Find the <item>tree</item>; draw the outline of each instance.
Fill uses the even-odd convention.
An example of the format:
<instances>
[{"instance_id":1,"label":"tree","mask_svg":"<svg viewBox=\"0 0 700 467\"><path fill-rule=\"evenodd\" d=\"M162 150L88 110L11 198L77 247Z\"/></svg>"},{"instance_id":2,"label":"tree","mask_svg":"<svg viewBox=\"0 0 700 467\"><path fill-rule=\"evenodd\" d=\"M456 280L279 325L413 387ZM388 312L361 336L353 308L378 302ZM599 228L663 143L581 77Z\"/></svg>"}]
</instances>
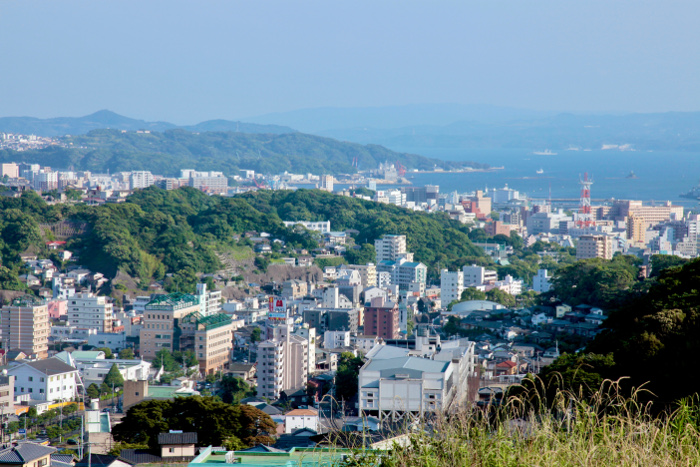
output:
<instances>
[{"instance_id":1,"label":"tree","mask_svg":"<svg viewBox=\"0 0 700 467\"><path fill-rule=\"evenodd\" d=\"M508 308L516 307L516 300L514 296L510 294L499 289L492 289L486 293L486 298L491 301L498 303Z\"/></svg>"},{"instance_id":2,"label":"tree","mask_svg":"<svg viewBox=\"0 0 700 467\"><path fill-rule=\"evenodd\" d=\"M118 357L120 359L124 359L131 360L135 358L134 351L130 348L127 348L123 349L119 352Z\"/></svg>"},{"instance_id":3,"label":"tree","mask_svg":"<svg viewBox=\"0 0 700 467\"><path fill-rule=\"evenodd\" d=\"M100 395L100 388L94 383L92 383L88 386L87 391L87 396L91 399L98 399Z\"/></svg>"},{"instance_id":4,"label":"tree","mask_svg":"<svg viewBox=\"0 0 700 467\"><path fill-rule=\"evenodd\" d=\"M358 387L359 369L364 363L363 359L359 356L355 356L350 352L343 352L338 362L338 367L335 380L336 388L336 397L337 401L344 400L347 402L351 401L357 394Z\"/></svg>"},{"instance_id":5,"label":"tree","mask_svg":"<svg viewBox=\"0 0 700 467\"><path fill-rule=\"evenodd\" d=\"M255 343L261 340L261 329L257 327L256 327L252 330L251 335L251 342Z\"/></svg>"},{"instance_id":6,"label":"tree","mask_svg":"<svg viewBox=\"0 0 700 467\"><path fill-rule=\"evenodd\" d=\"M230 405L214 397L190 396L192 397L181 397L170 400L154 400L144 401L130 408L120 424L116 425L112 431L115 440L119 442L142 443L147 444L152 448L157 448L157 434L171 430L179 430L199 433L199 445L206 446L211 445L220 446L224 441L233 442L248 447L262 443L271 444L275 441L271 436L276 432L276 425L268 415L251 405Z\"/></svg>"},{"instance_id":7,"label":"tree","mask_svg":"<svg viewBox=\"0 0 700 467\"><path fill-rule=\"evenodd\" d=\"M101 351L105 353L105 357L106 359L110 359L114 358L113 352L112 352L110 348L105 347L101 347L101 348L94 349L97 351Z\"/></svg>"},{"instance_id":8,"label":"tree","mask_svg":"<svg viewBox=\"0 0 700 467\"><path fill-rule=\"evenodd\" d=\"M474 287L467 287L462 293L460 297L460 301L479 300L486 300L487 297L485 293L481 291Z\"/></svg>"},{"instance_id":9,"label":"tree","mask_svg":"<svg viewBox=\"0 0 700 467\"><path fill-rule=\"evenodd\" d=\"M227 375L220 380L219 387L222 401L227 403L238 404L242 398L253 396L255 391L247 382L240 378Z\"/></svg>"},{"instance_id":10,"label":"tree","mask_svg":"<svg viewBox=\"0 0 700 467\"><path fill-rule=\"evenodd\" d=\"M122 387L124 383L124 379L116 363L112 365L109 371L106 375L103 382L105 384L109 387L113 387L115 388Z\"/></svg>"}]
</instances>

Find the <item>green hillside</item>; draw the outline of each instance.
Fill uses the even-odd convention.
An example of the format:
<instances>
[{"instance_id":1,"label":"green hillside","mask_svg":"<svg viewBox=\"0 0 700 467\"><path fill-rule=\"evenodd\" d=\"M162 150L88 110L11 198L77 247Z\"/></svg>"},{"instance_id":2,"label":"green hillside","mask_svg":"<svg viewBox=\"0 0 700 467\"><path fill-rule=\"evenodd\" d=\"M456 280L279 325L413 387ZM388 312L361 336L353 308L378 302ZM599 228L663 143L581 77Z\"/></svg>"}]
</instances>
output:
<instances>
[{"instance_id":1,"label":"green hillside","mask_svg":"<svg viewBox=\"0 0 700 467\"><path fill-rule=\"evenodd\" d=\"M111 130L94 130L85 135L62 138L68 147L51 147L39 150L17 152L9 150L0 151L0 162L23 161L37 163L55 168L67 168L71 166L76 170L89 170L95 172L145 170L168 176L179 175L180 169L193 168L204 171L221 171L230 176L237 174L239 169L251 169L258 172L276 174L286 171L298 173L354 173L353 160L357 159L360 169L372 169L386 161L399 161L409 169L432 169L436 164L445 169L464 166L484 167L485 164L445 162L416 155L395 152L378 145L363 145L300 133L260 134L229 132L212 132L194 133L179 129L160 132L140 133Z\"/></svg>"},{"instance_id":2,"label":"green hillside","mask_svg":"<svg viewBox=\"0 0 700 467\"><path fill-rule=\"evenodd\" d=\"M246 239L237 240L238 235L251 230L267 232L286 242L287 254L294 248L312 249L318 247L316 236L305 231L298 232L284 227L282 220L330 220L334 230L354 229L359 232L355 237L356 244L370 243L385 233L407 234L409 249L436 274L438 264L443 267L464 262L483 253L469 241L465 227L441 214L427 215L392 206L339 196L315 190L281 191L263 191L233 198L210 196L190 188L168 191L151 187L136 192L124 203L99 206L75 205L47 205L34 193L26 193L19 198L2 198L1 248L4 267L0 272L0 288L22 288L15 279L23 270L18 256L29 248L47 257L45 241L51 239L49 228L57 222L68 221L85 226L84 233L68 239L68 248L80 255L82 265L113 278L121 271L138 280L143 288L153 280L162 280L167 289L192 290L197 280L196 274L216 272L221 266L216 253L236 248L251 248ZM365 259L374 249L370 248L362 251Z\"/></svg>"}]
</instances>

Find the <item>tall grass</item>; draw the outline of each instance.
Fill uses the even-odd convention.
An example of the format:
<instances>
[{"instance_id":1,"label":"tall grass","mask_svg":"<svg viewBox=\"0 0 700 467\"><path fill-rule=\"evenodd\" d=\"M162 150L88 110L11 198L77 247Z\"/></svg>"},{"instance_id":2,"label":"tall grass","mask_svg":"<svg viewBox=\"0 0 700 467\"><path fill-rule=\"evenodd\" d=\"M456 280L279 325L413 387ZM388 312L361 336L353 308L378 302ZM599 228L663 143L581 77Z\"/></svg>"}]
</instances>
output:
<instances>
[{"instance_id":1,"label":"tall grass","mask_svg":"<svg viewBox=\"0 0 700 467\"><path fill-rule=\"evenodd\" d=\"M681 401L675 411L652 416L649 404L641 403L640 389L624 396L619 382L605 381L602 387L590 397L584 399L580 395L558 390L550 400L543 400L543 391L533 390L517 398L512 398L500 406L466 409L453 414L442 414L430 419L421 420L419 428L408 435L409 441L404 445L395 444L385 455L367 454L359 451L348 461L348 465L419 466L431 467L446 466L588 466L700 466L700 434L698 430L700 415L700 404L697 398Z\"/></svg>"}]
</instances>

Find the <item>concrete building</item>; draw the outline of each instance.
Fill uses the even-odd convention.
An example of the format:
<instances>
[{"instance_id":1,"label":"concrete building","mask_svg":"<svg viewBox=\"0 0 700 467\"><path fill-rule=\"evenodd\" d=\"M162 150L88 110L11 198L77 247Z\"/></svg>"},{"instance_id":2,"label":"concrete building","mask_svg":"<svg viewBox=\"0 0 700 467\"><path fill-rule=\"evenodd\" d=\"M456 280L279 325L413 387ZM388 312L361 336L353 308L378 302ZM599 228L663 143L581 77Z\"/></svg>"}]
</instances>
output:
<instances>
[{"instance_id":1,"label":"concrete building","mask_svg":"<svg viewBox=\"0 0 700 467\"><path fill-rule=\"evenodd\" d=\"M199 363L199 371L205 375L212 374L227 369L231 360L233 329L231 317L224 313L219 313L203 317L199 312L194 312L180 319L176 326L180 329L179 344L179 350L190 350L194 351Z\"/></svg>"},{"instance_id":2,"label":"concrete building","mask_svg":"<svg viewBox=\"0 0 700 467\"><path fill-rule=\"evenodd\" d=\"M322 234L331 233L331 225L330 221L320 221L316 222L302 221L282 221L286 227L293 227L297 225L300 225L308 230L320 232Z\"/></svg>"},{"instance_id":3,"label":"concrete building","mask_svg":"<svg viewBox=\"0 0 700 467\"><path fill-rule=\"evenodd\" d=\"M481 266L471 265L473 266L464 266L462 272L463 272L464 286L465 288L470 287L476 287L488 284L493 284L498 280L498 276L496 270L489 270Z\"/></svg>"},{"instance_id":4,"label":"concrete building","mask_svg":"<svg viewBox=\"0 0 700 467\"><path fill-rule=\"evenodd\" d=\"M445 306L455 300L459 300L464 289L464 276L463 271L459 271L451 272L444 268L441 272L441 303Z\"/></svg>"},{"instance_id":5,"label":"concrete building","mask_svg":"<svg viewBox=\"0 0 700 467\"><path fill-rule=\"evenodd\" d=\"M409 261L404 258L400 258L396 261L386 260L378 262L377 267L378 274L385 273L390 273L390 285L398 285L400 290L408 290L410 285L413 283L423 284L424 288L427 278L427 267L423 263L417 262Z\"/></svg>"},{"instance_id":6,"label":"concrete building","mask_svg":"<svg viewBox=\"0 0 700 467\"><path fill-rule=\"evenodd\" d=\"M627 238L632 244L641 245L645 244L646 236L646 230L649 225L643 218L639 216L631 213L627 219L626 228Z\"/></svg>"},{"instance_id":7,"label":"concrete building","mask_svg":"<svg viewBox=\"0 0 700 467\"><path fill-rule=\"evenodd\" d=\"M151 363L143 360L106 359L103 351L74 351L71 353L64 351L57 354L54 358L58 358L77 369L82 377L84 384L87 386L91 383L101 384L107 374L114 364L116 365L125 381L134 381L145 380L149 378L151 367Z\"/></svg>"},{"instance_id":8,"label":"concrete building","mask_svg":"<svg viewBox=\"0 0 700 467\"><path fill-rule=\"evenodd\" d=\"M48 308L45 301L31 295L26 295L13 300L11 305L2 306L1 317L1 326L4 351L20 350L28 356L42 359L48 357L48 339L51 332L51 326L49 321Z\"/></svg>"},{"instance_id":9,"label":"concrete building","mask_svg":"<svg viewBox=\"0 0 700 467\"><path fill-rule=\"evenodd\" d=\"M308 373L308 354L309 348L308 341L301 336L293 335L291 321L288 319L281 324L273 324L272 320L267 325L273 337L258 344L257 353L257 369L258 379L257 396L274 400L278 399L282 391L301 388L306 384Z\"/></svg>"},{"instance_id":10,"label":"concrete building","mask_svg":"<svg viewBox=\"0 0 700 467\"><path fill-rule=\"evenodd\" d=\"M200 312L202 316L208 316L216 314L220 312L222 308L222 294L221 290L208 290L206 283L198 283L196 286L196 291L200 304Z\"/></svg>"},{"instance_id":11,"label":"concrete building","mask_svg":"<svg viewBox=\"0 0 700 467\"><path fill-rule=\"evenodd\" d=\"M154 359L157 352L163 347L171 352L179 349L179 339L174 335L179 332L179 320L192 313L201 311L199 297L182 293L172 293L167 295L156 295L145 307L142 328L140 332L140 354L143 358Z\"/></svg>"},{"instance_id":12,"label":"concrete building","mask_svg":"<svg viewBox=\"0 0 700 467\"><path fill-rule=\"evenodd\" d=\"M365 265L348 265L344 267L354 270L359 272L361 280L362 287L365 288L375 286L377 285L377 271L375 263L368 263Z\"/></svg>"},{"instance_id":13,"label":"concrete building","mask_svg":"<svg viewBox=\"0 0 700 467\"><path fill-rule=\"evenodd\" d=\"M129 178L129 186L130 190L147 188L155 183L154 177L150 171L135 171L130 173Z\"/></svg>"},{"instance_id":14,"label":"concrete building","mask_svg":"<svg viewBox=\"0 0 700 467\"><path fill-rule=\"evenodd\" d=\"M381 239L376 239L375 241L376 259L378 263L382 261L395 261L405 256L410 262L412 259L412 254L410 258L406 257L407 253L406 246L406 235L392 235L384 234Z\"/></svg>"},{"instance_id":15,"label":"concrete building","mask_svg":"<svg viewBox=\"0 0 700 467\"><path fill-rule=\"evenodd\" d=\"M613 220L624 220L632 216L644 219L644 221L651 225L670 220L679 220L683 218L684 212L683 206L672 205L670 201L660 205L649 206L638 200L615 200L606 217Z\"/></svg>"},{"instance_id":16,"label":"concrete building","mask_svg":"<svg viewBox=\"0 0 700 467\"><path fill-rule=\"evenodd\" d=\"M399 337L400 325L400 320L398 304L390 301L385 301L383 297L378 297L373 299L370 305L365 307L364 316L364 335L377 336L386 339L396 339Z\"/></svg>"},{"instance_id":17,"label":"concrete building","mask_svg":"<svg viewBox=\"0 0 700 467\"><path fill-rule=\"evenodd\" d=\"M598 258L609 260L613 258L613 245L612 238L606 235L587 235L579 238L576 248L576 256L577 260L585 259Z\"/></svg>"},{"instance_id":18,"label":"concrete building","mask_svg":"<svg viewBox=\"0 0 700 467\"><path fill-rule=\"evenodd\" d=\"M0 412L5 413L5 412L10 413L9 407L14 406L14 395L15 377L10 375L0 375Z\"/></svg>"},{"instance_id":19,"label":"concrete building","mask_svg":"<svg viewBox=\"0 0 700 467\"><path fill-rule=\"evenodd\" d=\"M438 361L412 356L401 356L401 357L382 359L369 359L359 371L359 407L362 414L377 416L381 419L399 420L407 416L421 416L426 413L438 412L449 407L454 397L455 391L453 377L454 369L452 361Z\"/></svg>"},{"instance_id":20,"label":"concrete building","mask_svg":"<svg viewBox=\"0 0 700 467\"><path fill-rule=\"evenodd\" d=\"M334 177L331 175L322 175L321 178L321 184L320 189L324 191L331 192L333 192L334 188Z\"/></svg>"},{"instance_id":21,"label":"concrete building","mask_svg":"<svg viewBox=\"0 0 700 467\"><path fill-rule=\"evenodd\" d=\"M539 269L537 275L533 277L533 291L540 293L546 293L551 289L550 276L547 269Z\"/></svg>"},{"instance_id":22,"label":"concrete building","mask_svg":"<svg viewBox=\"0 0 700 467\"><path fill-rule=\"evenodd\" d=\"M204 192L206 193L224 195L228 193L228 178L221 172L198 172L192 171L189 175L188 184L189 186Z\"/></svg>"},{"instance_id":23,"label":"concrete building","mask_svg":"<svg viewBox=\"0 0 700 467\"><path fill-rule=\"evenodd\" d=\"M323 349L335 349L343 347L350 347L350 337L351 333L348 331L325 331L324 336Z\"/></svg>"},{"instance_id":24,"label":"concrete building","mask_svg":"<svg viewBox=\"0 0 700 467\"><path fill-rule=\"evenodd\" d=\"M67 299L67 317L71 324L79 328L94 329L99 332L112 333L113 315L113 306L106 296L96 296L91 293L78 293Z\"/></svg>"}]
</instances>

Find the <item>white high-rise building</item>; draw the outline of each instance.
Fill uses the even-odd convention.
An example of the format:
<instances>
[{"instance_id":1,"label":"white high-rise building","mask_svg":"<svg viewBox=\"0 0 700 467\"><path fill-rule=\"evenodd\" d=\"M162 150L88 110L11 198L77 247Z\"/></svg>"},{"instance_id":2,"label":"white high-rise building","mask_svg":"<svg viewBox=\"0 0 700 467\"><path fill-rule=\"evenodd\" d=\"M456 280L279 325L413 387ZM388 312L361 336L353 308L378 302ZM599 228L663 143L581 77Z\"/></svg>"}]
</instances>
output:
<instances>
[{"instance_id":1,"label":"white high-rise building","mask_svg":"<svg viewBox=\"0 0 700 467\"><path fill-rule=\"evenodd\" d=\"M78 328L94 329L100 332L112 333L113 318L113 305L103 296L96 296L91 293L78 293L67 299L67 317L70 323Z\"/></svg>"},{"instance_id":2,"label":"white high-rise building","mask_svg":"<svg viewBox=\"0 0 700 467\"><path fill-rule=\"evenodd\" d=\"M386 261L395 261L407 253L406 248L406 235L382 235L384 236L380 239L375 240L376 258L377 262ZM413 259L409 259L410 262Z\"/></svg>"},{"instance_id":3,"label":"white high-rise building","mask_svg":"<svg viewBox=\"0 0 700 467\"><path fill-rule=\"evenodd\" d=\"M487 284L492 284L496 282L498 278L496 270L487 270L485 267L473 265L471 266L463 266L463 272L464 286L467 287L479 286Z\"/></svg>"},{"instance_id":4,"label":"white high-rise building","mask_svg":"<svg viewBox=\"0 0 700 467\"><path fill-rule=\"evenodd\" d=\"M547 269L539 269L537 275L533 277L533 291L540 293L545 293L549 291L551 287L550 281L550 277Z\"/></svg>"},{"instance_id":5,"label":"white high-rise building","mask_svg":"<svg viewBox=\"0 0 700 467\"><path fill-rule=\"evenodd\" d=\"M272 324L271 320L268 328L271 338L260 343L257 350L257 395L273 400L278 399L282 391L303 387L307 383L308 369L309 341L300 335L292 334L292 324L290 318L285 318L281 324Z\"/></svg>"},{"instance_id":6,"label":"white high-rise building","mask_svg":"<svg viewBox=\"0 0 700 467\"><path fill-rule=\"evenodd\" d=\"M451 272L444 268L441 272L441 302L443 306L445 306L455 300L459 300L464 289L464 275L462 271Z\"/></svg>"},{"instance_id":7,"label":"white high-rise building","mask_svg":"<svg viewBox=\"0 0 700 467\"><path fill-rule=\"evenodd\" d=\"M154 177L150 171L136 171L130 173L129 178L129 185L131 190L147 188L155 183Z\"/></svg>"}]
</instances>

